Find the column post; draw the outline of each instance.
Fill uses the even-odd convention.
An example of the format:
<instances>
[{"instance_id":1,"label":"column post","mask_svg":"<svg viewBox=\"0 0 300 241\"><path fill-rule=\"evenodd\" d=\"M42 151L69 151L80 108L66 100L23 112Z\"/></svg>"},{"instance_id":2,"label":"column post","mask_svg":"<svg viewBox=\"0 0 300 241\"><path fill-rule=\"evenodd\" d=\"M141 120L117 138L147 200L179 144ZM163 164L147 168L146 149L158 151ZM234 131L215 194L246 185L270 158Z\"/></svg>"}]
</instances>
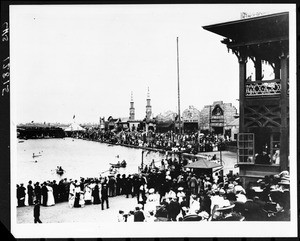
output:
<instances>
[{"instance_id":1,"label":"column post","mask_svg":"<svg viewBox=\"0 0 300 241\"><path fill-rule=\"evenodd\" d=\"M237 58L238 56L239 66L239 131L240 133L245 132L244 123L244 116L245 96L245 88L246 74L246 70L247 56L245 52L241 50L237 53L236 51Z\"/></svg>"},{"instance_id":2,"label":"column post","mask_svg":"<svg viewBox=\"0 0 300 241\"><path fill-rule=\"evenodd\" d=\"M288 114L289 116L288 109L289 103L287 93L287 89L288 67L288 61L287 54L283 53L280 58L281 74L280 78L281 80L281 94L280 98L281 120L281 124L280 133L281 131L280 140L280 166L281 170L287 170L288 168L289 145L289 136L288 131L289 133L287 118L288 120Z\"/></svg>"}]
</instances>

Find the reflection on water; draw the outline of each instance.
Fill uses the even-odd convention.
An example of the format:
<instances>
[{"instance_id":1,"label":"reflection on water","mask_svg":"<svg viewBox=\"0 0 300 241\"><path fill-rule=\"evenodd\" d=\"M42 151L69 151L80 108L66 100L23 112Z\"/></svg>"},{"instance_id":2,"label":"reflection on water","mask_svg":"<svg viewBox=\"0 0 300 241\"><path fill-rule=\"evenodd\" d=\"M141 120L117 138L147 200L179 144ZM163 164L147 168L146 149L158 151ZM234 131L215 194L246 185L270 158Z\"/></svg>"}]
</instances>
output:
<instances>
[{"instance_id":1,"label":"reflection on water","mask_svg":"<svg viewBox=\"0 0 300 241\"><path fill-rule=\"evenodd\" d=\"M74 178L78 179L80 177L98 177L103 171L105 176L110 166L109 163L116 163L119 161L126 160L127 164L127 168L120 168L120 173L122 174L137 173L142 159L142 149L129 148L120 146L111 146L107 144L71 138L66 138L62 139L49 139L27 140L17 143L17 160L13 160L17 162L17 173L16 180L18 184L22 182L26 183L30 180L35 181L59 180L62 178ZM143 155L144 163L145 165L149 165L153 159L158 162L156 166L160 165L160 161L164 158L164 154L152 151L145 151ZM59 165L67 171L61 176L57 175L55 170ZM33 153L38 156L33 158Z\"/></svg>"}]
</instances>

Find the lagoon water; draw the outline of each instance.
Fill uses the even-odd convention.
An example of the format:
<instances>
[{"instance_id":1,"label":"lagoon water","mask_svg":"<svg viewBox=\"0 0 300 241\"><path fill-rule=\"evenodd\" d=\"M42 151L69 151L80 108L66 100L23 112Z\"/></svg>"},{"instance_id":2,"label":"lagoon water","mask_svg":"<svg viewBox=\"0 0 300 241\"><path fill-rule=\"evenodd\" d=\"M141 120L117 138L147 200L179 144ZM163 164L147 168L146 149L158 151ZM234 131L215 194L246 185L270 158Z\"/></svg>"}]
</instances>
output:
<instances>
[{"instance_id":1,"label":"lagoon water","mask_svg":"<svg viewBox=\"0 0 300 241\"><path fill-rule=\"evenodd\" d=\"M61 139L39 139L25 140L17 143L16 167L16 183L26 183L30 180L34 182L39 181L56 180L58 181L62 178L68 178L77 179L81 177L96 177L108 175L109 163L116 163L125 159L127 163L127 168L120 168L120 173L131 174L139 172L137 167L141 165L142 155L142 150L138 149L119 146L115 146L102 143L78 139L67 138ZM161 161L166 155L153 151L145 151L143 157L145 165L149 165L153 159L157 162L156 165L159 166ZM55 169L60 165L66 172L61 176L57 175ZM33 158L33 153L40 156Z\"/></svg>"}]
</instances>

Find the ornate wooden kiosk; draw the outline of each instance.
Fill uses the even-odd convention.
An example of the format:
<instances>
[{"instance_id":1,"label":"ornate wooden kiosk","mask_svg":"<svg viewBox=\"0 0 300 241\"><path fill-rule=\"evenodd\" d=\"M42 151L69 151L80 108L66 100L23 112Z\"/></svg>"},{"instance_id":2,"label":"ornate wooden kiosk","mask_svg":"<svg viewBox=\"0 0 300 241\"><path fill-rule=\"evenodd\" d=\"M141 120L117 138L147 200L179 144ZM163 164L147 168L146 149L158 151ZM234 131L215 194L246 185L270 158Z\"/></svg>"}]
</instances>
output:
<instances>
[{"instance_id":1,"label":"ornate wooden kiosk","mask_svg":"<svg viewBox=\"0 0 300 241\"><path fill-rule=\"evenodd\" d=\"M238 146L238 165L240 168L240 175L243 179L245 185L251 181L254 181L267 175L277 174L281 171L289 169L289 16L288 12L274 14L211 25L202 28L225 37L221 42L237 56L239 64L239 110L240 114L239 123ZM268 79L264 74L264 66L271 66L273 77ZM250 73L246 73L247 65L251 61L253 62L255 78Z\"/></svg>"}]
</instances>

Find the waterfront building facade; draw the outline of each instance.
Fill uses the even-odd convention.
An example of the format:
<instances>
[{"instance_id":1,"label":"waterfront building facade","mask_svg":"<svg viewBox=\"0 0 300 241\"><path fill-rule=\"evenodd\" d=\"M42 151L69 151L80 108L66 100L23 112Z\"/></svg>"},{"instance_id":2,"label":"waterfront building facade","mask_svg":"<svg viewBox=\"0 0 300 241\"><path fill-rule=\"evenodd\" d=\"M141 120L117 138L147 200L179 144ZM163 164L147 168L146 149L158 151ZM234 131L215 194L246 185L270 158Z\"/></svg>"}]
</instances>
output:
<instances>
[{"instance_id":1,"label":"waterfront building facade","mask_svg":"<svg viewBox=\"0 0 300 241\"><path fill-rule=\"evenodd\" d=\"M232 103L225 103L222 101L216 101L211 105L205 105L203 109L201 110L200 115L200 120L199 127L201 131L208 131L217 134L219 134L227 136L231 139L231 126L229 126L229 122L230 123L235 119L237 115L237 111L236 107L233 106Z\"/></svg>"},{"instance_id":2,"label":"waterfront building facade","mask_svg":"<svg viewBox=\"0 0 300 241\"><path fill-rule=\"evenodd\" d=\"M238 165L240 169L240 175L246 183L262 178L267 175L274 175L279 173L280 171L289 170L289 16L288 12L274 14L211 25L203 27L204 29L224 37L223 44L236 55L239 65L239 123L238 146ZM265 66L271 66L273 70L273 77L265 78L264 73ZM247 65L250 61L254 66L254 76L247 72Z\"/></svg>"},{"instance_id":3,"label":"waterfront building facade","mask_svg":"<svg viewBox=\"0 0 300 241\"><path fill-rule=\"evenodd\" d=\"M185 109L182 114L182 127L183 133L194 133L198 131L199 130L200 118L200 111L193 106L189 106L189 108Z\"/></svg>"},{"instance_id":4,"label":"waterfront building facade","mask_svg":"<svg viewBox=\"0 0 300 241\"><path fill-rule=\"evenodd\" d=\"M174 112L169 110L156 116L156 131L160 133L162 133L170 131L174 131L175 125L175 120L177 116L177 113Z\"/></svg>"}]
</instances>

